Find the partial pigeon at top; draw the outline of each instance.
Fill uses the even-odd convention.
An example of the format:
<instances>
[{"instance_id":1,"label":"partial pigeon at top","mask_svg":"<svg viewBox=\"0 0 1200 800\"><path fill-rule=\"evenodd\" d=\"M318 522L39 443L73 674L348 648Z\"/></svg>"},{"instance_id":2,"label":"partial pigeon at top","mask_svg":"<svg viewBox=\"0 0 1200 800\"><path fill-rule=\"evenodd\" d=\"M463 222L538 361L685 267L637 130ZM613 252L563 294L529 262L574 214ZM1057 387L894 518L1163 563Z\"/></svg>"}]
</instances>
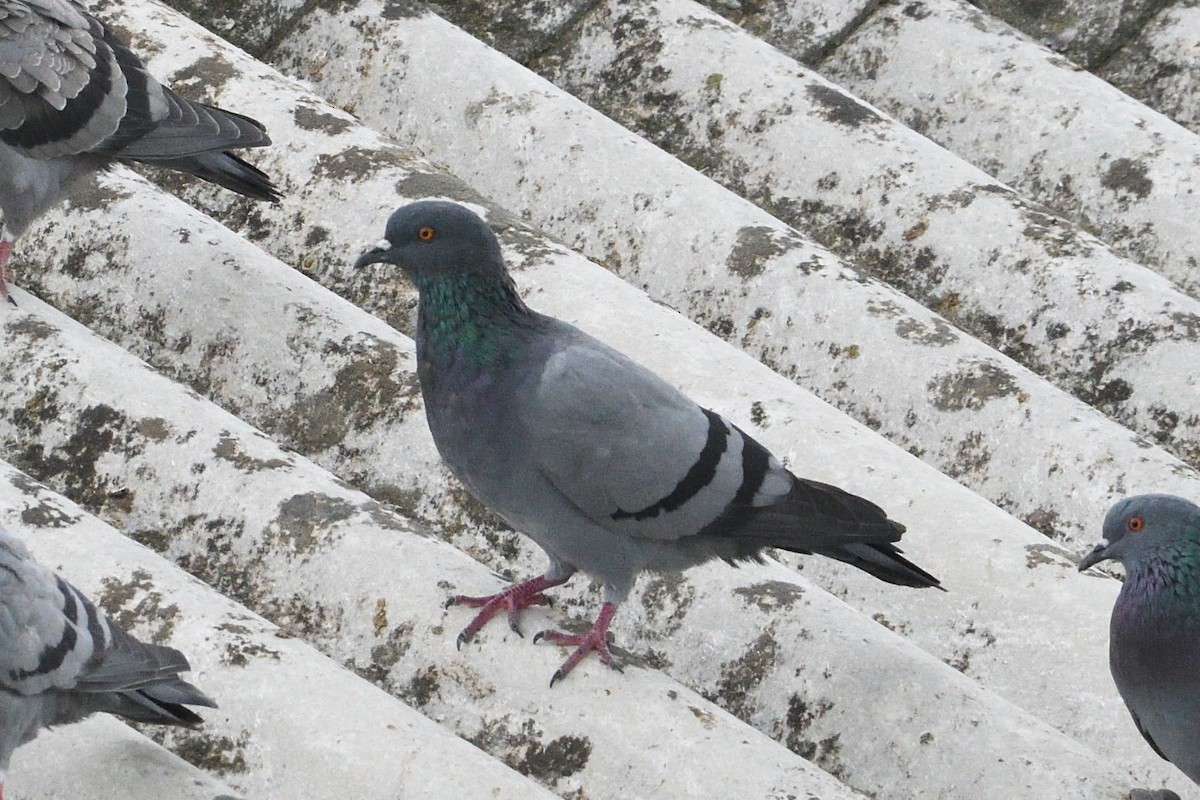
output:
<instances>
[{"instance_id":1,"label":"partial pigeon at top","mask_svg":"<svg viewBox=\"0 0 1200 800\"><path fill-rule=\"evenodd\" d=\"M75 0L0 0L0 207L4 221L0 242L1 292L6 293L10 279L4 266L15 240L35 218L59 201L79 178L118 161L145 161L191 174L255 199L273 201L280 196L266 175L227 150L264 146L271 142L262 125L250 118L184 99L152 78L140 60L102 23Z\"/></svg>"},{"instance_id":2,"label":"partial pigeon at top","mask_svg":"<svg viewBox=\"0 0 1200 800\"><path fill-rule=\"evenodd\" d=\"M185 656L173 648L142 643L120 629L70 584L34 560L20 540L0 528L0 800L3 796L3 781L15 748L33 739L42 727L76 722L95 712L110 712L136 721L193 727L203 720L185 705L216 707L211 699L178 676L191 668Z\"/></svg>"},{"instance_id":3,"label":"partial pigeon at top","mask_svg":"<svg viewBox=\"0 0 1200 800\"><path fill-rule=\"evenodd\" d=\"M578 568L604 582L604 602L594 626L582 637L547 631L537 637L577 647L551 681L562 678L593 649L609 665L613 663L605 635L617 608L641 571L678 571L716 557L732 562L757 559L766 546L824 555L852 564L885 581L912 587L939 586L937 579L902 557L894 545L905 529L870 502L838 488L794 476L760 444L718 413L702 408L642 366L567 323L530 310L520 298L505 267L498 242L486 223L466 208L450 202L423 201L400 208L388 220L385 239L358 259L357 267L379 262L398 265L417 286L420 297L416 340L419 377L430 428L442 458L475 497L546 550L551 564L545 574L483 598L455 597L451 601L483 608L458 638L466 642L498 611L505 608L514 631L520 609L546 600L543 590L564 583Z\"/></svg>"},{"instance_id":4,"label":"partial pigeon at top","mask_svg":"<svg viewBox=\"0 0 1200 800\"><path fill-rule=\"evenodd\" d=\"M1200 783L1200 506L1169 494L1139 494L1114 504L1104 519L1104 539L1078 563L1080 571L1109 559L1121 561L1127 571L1109 623L1109 669L1137 728L1158 754L1182 770L1194 783Z\"/></svg>"},{"instance_id":5,"label":"partial pigeon at top","mask_svg":"<svg viewBox=\"0 0 1200 800\"><path fill-rule=\"evenodd\" d=\"M1200 785L1200 507L1186 499L1164 494L1131 496L1116 503L1105 516L1102 541L1078 563L1081 571L1110 558L1124 564L1126 577L1116 600L1110 623L1110 668L1117 687L1140 733L1155 751Z\"/></svg>"}]
</instances>

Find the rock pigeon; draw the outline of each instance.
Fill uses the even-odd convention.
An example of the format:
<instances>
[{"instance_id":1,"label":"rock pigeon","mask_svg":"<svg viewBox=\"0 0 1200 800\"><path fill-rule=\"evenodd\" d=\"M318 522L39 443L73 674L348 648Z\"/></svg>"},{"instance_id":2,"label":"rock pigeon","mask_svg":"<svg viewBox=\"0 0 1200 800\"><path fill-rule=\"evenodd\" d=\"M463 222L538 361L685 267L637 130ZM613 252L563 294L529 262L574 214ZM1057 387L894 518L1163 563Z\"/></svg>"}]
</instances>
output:
<instances>
[{"instance_id":1,"label":"rock pigeon","mask_svg":"<svg viewBox=\"0 0 1200 800\"><path fill-rule=\"evenodd\" d=\"M110 712L135 721L193 727L203 720L185 705L217 707L211 699L177 675L191 668L185 656L173 648L142 643L120 629L69 583L34 560L22 541L0 528L0 800L3 796L3 783L14 749L34 738L42 727L76 722L95 712Z\"/></svg>"},{"instance_id":2,"label":"rock pigeon","mask_svg":"<svg viewBox=\"0 0 1200 800\"><path fill-rule=\"evenodd\" d=\"M1110 671L1140 733L1155 751L1200 785L1200 507L1184 499L1162 493L1128 497L1116 503L1105 516L1102 541L1078 563L1081 571L1108 559L1120 561L1125 567L1126 578L1116 600L1110 622Z\"/></svg>"},{"instance_id":3,"label":"rock pigeon","mask_svg":"<svg viewBox=\"0 0 1200 800\"><path fill-rule=\"evenodd\" d=\"M548 630L535 637L576 648L550 681L552 686L593 650L606 665L617 666L608 647L608 627L639 572L678 571L711 559L756 560L765 547L826 555L858 567L887 582L914 587L940 586L936 578L903 558L894 545L905 529L872 503L833 486L794 476L759 443L719 414L701 407L645 368L569 324L530 310L518 295L491 229L469 209L451 202L422 201L399 208L387 221L385 238L357 260L357 268L380 262L400 267L420 292L416 343L419 379L431 431L440 455L471 494L546 551L550 565L544 574L485 597L452 597L449 602L482 608L458 638L460 646L503 609L514 632L522 608L547 601L544 592L581 570L604 583L604 600L594 625L580 637Z\"/></svg>"},{"instance_id":4,"label":"rock pigeon","mask_svg":"<svg viewBox=\"0 0 1200 800\"><path fill-rule=\"evenodd\" d=\"M0 295L6 295L11 276L5 265L15 240L35 218L59 201L80 178L119 161L143 161L191 174L255 199L273 201L281 197L266 175L226 150L264 146L271 143L261 124L247 117L186 100L154 80L140 60L100 21L75 0L0 0L0 208L4 220L0 243Z\"/></svg>"}]
</instances>

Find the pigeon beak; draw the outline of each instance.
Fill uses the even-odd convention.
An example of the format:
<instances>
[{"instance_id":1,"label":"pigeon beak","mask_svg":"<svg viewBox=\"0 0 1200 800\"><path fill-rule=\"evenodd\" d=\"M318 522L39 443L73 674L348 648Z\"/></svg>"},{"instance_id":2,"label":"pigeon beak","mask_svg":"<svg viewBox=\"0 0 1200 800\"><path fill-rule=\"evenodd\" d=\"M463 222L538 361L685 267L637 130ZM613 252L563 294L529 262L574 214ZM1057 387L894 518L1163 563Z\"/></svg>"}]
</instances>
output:
<instances>
[{"instance_id":1,"label":"pigeon beak","mask_svg":"<svg viewBox=\"0 0 1200 800\"><path fill-rule=\"evenodd\" d=\"M371 264L391 261L388 255L392 247L391 243L386 239L379 241L376 245L359 256L355 263L355 268L361 268Z\"/></svg>"},{"instance_id":2,"label":"pigeon beak","mask_svg":"<svg viewBox=\"0 0 1200 800\"><path fill-rule=\"evenodd\" d=\"M1091 567L1109 558L1107 551L1109 544L1106 540L1101 540L1087 555L1082 558L1078 564L1078 570L1082 572Z\"/></svg>"}]
</instances>

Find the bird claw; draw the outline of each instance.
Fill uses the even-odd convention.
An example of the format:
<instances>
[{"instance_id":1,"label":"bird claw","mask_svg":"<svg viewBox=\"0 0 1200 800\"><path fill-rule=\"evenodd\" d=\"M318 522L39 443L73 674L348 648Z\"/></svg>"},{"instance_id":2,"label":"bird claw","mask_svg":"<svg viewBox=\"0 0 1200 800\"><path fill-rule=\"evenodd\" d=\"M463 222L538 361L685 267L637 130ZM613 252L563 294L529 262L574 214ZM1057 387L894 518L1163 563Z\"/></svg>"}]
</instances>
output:
<instances>
[{"instance_id":1,"label":"bird claw","mask_svg":"<svg viewBox=\"0 0 1200 800\"><path fill-rule=\"evenodd\" d=\"M595 622L586 633L576 635L553 630L544 630L535 635L533 642L546 641L559 645L576 647L573 651L553 675L550 682L551 687L564 678L590 653L594 651L601 662L619 672L623 672L621 665L612 655L609 646L613 636L608 628L617 607L614 603L606 602Z\"/></svg>"},{"instance_id":2,"label":"bird claw","mask_svg":"<svg viewBox=\"0 0 1200 800\"><path fill-rule=\"evenodd\" d=\"M507 616L510 629L520 637L525 638L519 626L519 615L522 610L532 605L549 605L549 598L542 593L544 589L561 584L563 580L553 581L541 576L509 587L495 594L483 596L453 595L447 598L445 608L457 605L479 608L479 612L457 637L457 648L461 649L462 644L471 640L484 625L503 608L507 610Z\"/></svg>"},{"instance_id":3,"label":"bird claw","mask_svg":"<svg viewBox=\"0 0 1200 800\"><path fill-rule=\"evenodd\" d=\"M7 300L14 307L18 307L15 299L11 294L9 290L10 286L15 284L15 279L13 274L7 263L12 251L12 243L7 237L7 232L4 239L0 239L0 296Z\"/></svg>"}]
</instances>

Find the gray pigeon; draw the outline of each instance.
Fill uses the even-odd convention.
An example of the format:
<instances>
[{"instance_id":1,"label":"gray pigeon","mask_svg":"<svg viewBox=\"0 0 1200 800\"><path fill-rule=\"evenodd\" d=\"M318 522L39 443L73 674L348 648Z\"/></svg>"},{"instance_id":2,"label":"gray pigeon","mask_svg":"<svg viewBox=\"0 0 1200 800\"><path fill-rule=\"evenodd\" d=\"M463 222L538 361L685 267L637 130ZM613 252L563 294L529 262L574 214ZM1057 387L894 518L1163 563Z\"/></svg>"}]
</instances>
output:
<instances>
[{"instance_id":1,"label":"gray pigeon","mask_svg":"<svg viewBox=\"0 0 1200 800\"><path fill-rule=\"evenodd\" d=\"M1154 750L1200 785L1200 507L1184 499L1164 494L1132 496L1116 503L1105 517L1102 541L1078 563L1081 571L1107 559L1121 561L1127 575L1115 602L1110 624L1110 668L1116 685L1138 729Z\"/></svg>"},{"instance_id":2,"label":"gray pigeon","mask_svg":"<svg viewBox=\"0 0 1200 800\"><path fill-rule=\"evenodd\" d=\"M536 637L577 648L552 678L552 686L594 649L604 663L615 666L606 637L610 622L641 571L679 571L716 557L731 562L757 559L765 546L824 555L852 564L885 581L913 587L939 586L937 579L903 558L894 544L906 529L870 502L832 486L794 476L760 444L719 414L701 407L643 367L565 322L534 312L519 297L504 264L496 238L484 222L468 209L450 202L422 201L398 209L388 220L385 239L358 259L357 267L380 262L399 266L419 289L418 370L429 426L441 456L470 492L514 528L529 535L550 556L547 572L487 597L453 597L450 602L482 608L458 638L460 646L502 609L515 632L520 609L546 601L543 590L565 583L578 568L604 583L604 601L595 624L582 637L546 631Z\"/></svg>"},{"instance_id":3,"label":"gray pigeon","mask_svg":"<svg viewBox=\"0 0 1200 800\"><path fill-rule=\"evenodd\" d=\"M266 175L226 150L264 146L271 143L261 124L246 117L187 100L155 81L140 60L103 24L75 0L0 0L0 209L5 217L0 242L0 295L6 295L11 276L5 265L16 238L41 214L60 200L80 178L116 162L142 161L191 174L254 199L274 201L280 196Z\"/></svg>"},{"instance_id":4,"label":"gray pigeon","mask_svg":"<svg viewBox=\"0 0 1200 800\"><path fill-rule=\"evenodd\" d=\"M0 528L0 800L3 795L3 783L14 749L34 738L42 727L76 722L95 712L113 713L135 721L192 727L203 721L185 705L217 707L210 698L177 676L191 667L183 654L173 648L142 643L125 633L66 581L34 560L22 541Z\"/></svg>"}]
</instances>

